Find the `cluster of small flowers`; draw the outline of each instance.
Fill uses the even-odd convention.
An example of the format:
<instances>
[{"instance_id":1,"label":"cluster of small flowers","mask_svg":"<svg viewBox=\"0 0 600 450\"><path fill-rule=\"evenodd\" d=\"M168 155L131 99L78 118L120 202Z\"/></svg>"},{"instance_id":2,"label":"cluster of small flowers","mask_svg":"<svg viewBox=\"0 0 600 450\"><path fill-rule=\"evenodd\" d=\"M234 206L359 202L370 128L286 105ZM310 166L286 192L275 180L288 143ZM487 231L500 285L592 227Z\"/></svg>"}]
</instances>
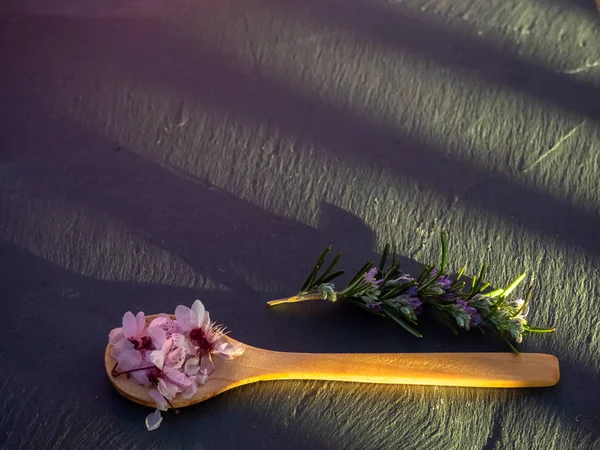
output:
<instances>
[{"instance_id":1,"label":"cluster of small flowers","mask_svg":"<svg viewBox=\"0 0 600 450\"><path fill-rule=\"evenodd\" d=\"M517 343L521 343L523 339L523 333L527 324L526 318L529 309L524 300L519 298L511 301L502 301L501 299L488 297L478 293L470 302L489 322L499 329L508 333Z\"/></svg>"},{"instance_id":2,"label":"cluster of small flowers","mask_svg":"<svg viewBox=\"0 0 600 450\"><path fill-rule=\"evenodd\" d=\"M457 289L456 284L447 275L437 276L437 270L432 270L428 275L434 281L421 289L416 279L407 274L387 280L384 274L374 266L363 275L361 292L358 297L368 309L376 313L393 310L400 314L411 323L416 324L417 316L422 313L425 304L437 308L443 313L452 318L460 328L468 330L472 327L480 327L486 324L506 333L518 343L522 342L523 336L527 322L525 318L527 314L523 299L508 301L500 297L492 297L481 294L470 296ZM328 296L323 295L323 299L331 298L336 288L330 282L327 287ZM386 293L392 291L398 294L387 297ZM399 288L401 284L406 287ZM342 292L337 294L342 297Z\"/></svg>"},{"instance_id":3,"label":"cluster of small flowers","mask_svg":"<svg viewBox=\"0 0 600 450\"><path fill-rule=\"evenodd\" d=\"M422 302L418 297L418 288L416 285L412 286L415 282L414 278L407 274L401 276L390 280L377 279L379 271L376 267L372 267L369 271L364 274L364 283L367 287L360 297L367 307L369 309L376 313L381 313L384 307L388 307L397 310L408 319L416 320L418 315L422 312ZM407 290L401 294L387 298L382 293L396 288L400 285L407 285Z\"/></svg>"},{"instance_id":4,"label":"cluster of small flowers","mask_svg":"<svg viewBox=\"0 0 600 450\"><path fill-rule=\"evenodd\" d=\"M526 299L508 300L508 296L524 278L522 274L504 289L489 290L490 283L483 282L487 267L484 263L478 275L472 278L470 288L463 278L466 266L452 279L446 270L447 252L447 236L443 231L440 235L442 247L439 269L434 265L427 265L416 278L402 273L396 246L386 245L378 266L373 262L367 262L343 288L337 290L332 281L345 272L335 268L342 254L337 254L329 264L324 266L331 247L327 247L321 254L298 294L292 297L268 302L269 306L313 300L345 301L356 305L374 314L391 319L414 336L423 337L417 328L419 315L427 311L437 320L456 332L460 329L468 330L486 326L496 332L514 352L519 353L510 341L521 343L526 333L551 333L555 328L533 327L526 322L531 286L527 292ZM387 263L391 255L391 266Z\"/></svg>"},{"instance_id":5,"label":"cluster of small flowers","mask_svg":"<svg viewBox=\"0 0 600 450\"><path fill-rule=\"evenodd\" d=\"M209 314L200 301L196 300L191 308L181 305L177 306L174 321L168 314L160 314L146 326L146 316L142 311L135 315L131 312L126 312L122 321L122 327L113 329L109 334L110 354L117 362L112 374L114 376L125 374L132 377L139 384L152 387L149 393L156 404L157 409L146 418L146 426L149 432L159 427L162 421L161 411L167 411L172 405L172 400L178 395L185 399L193 397L201 386L205 384L214 369L212 355L225 359L231 359L242 354L244 350L243 346L230 344L223 339L224 329L211 322Z\"/></svg>"}]
</instances>

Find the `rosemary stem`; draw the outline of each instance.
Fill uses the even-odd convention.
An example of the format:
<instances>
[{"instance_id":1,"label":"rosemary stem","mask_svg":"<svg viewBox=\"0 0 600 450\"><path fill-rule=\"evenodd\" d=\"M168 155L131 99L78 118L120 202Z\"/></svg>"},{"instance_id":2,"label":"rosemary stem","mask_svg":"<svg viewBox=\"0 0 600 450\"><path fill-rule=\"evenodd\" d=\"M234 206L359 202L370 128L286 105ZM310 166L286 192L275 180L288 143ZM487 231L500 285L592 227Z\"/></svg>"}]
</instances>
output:
<instances>
[{"instance_id":1,"label":"rosemary stem","mask_svg":"<svg viewBox=\"0 0 600 450\"><path fill-rule=\"evenodd\" d=\"M267 302L268 306L273 306L281 304L289 303L293 303L312 300L323 300L322 294L318 293L312 294L299 294L288 298L278 299Z\"/></svg>"}]
</instances>

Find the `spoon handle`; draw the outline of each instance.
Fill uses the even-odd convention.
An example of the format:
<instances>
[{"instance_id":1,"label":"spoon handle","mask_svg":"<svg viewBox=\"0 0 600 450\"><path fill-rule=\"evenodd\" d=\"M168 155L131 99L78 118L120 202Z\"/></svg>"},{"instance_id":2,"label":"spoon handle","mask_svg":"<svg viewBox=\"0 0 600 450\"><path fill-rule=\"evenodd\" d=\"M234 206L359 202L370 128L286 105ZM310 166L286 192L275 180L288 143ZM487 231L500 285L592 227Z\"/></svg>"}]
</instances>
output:
<instances>
[{"instance_id":1,"label":"spoon handle","mask_svg":"<svg viewBox=\"0 0 600 450\"><path fill-rule=\"evenodd\" d=\"M525 353L518 355L510 353L432 353L410 354L326 354L292 353L265 351L256 362L263 369L259 380L304 379L375 383L479 387L500 388L541 387L557 385L560 377L558 360L555 356L544 354Z\"/></svg>"}]
</instances>

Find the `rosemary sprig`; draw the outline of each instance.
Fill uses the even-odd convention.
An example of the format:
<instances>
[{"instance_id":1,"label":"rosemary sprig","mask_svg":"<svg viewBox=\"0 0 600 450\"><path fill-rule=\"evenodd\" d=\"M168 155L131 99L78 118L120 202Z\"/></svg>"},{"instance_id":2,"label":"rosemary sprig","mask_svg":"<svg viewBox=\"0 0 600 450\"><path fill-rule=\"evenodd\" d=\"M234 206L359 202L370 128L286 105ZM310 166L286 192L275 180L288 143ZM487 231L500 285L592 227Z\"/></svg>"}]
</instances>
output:
<instances>
[{"instance_id":1,"label":"rosemary sprig","mask_svg":"<svg viewBox=\"0 0 600 450\"><path fill-rule=\"evenodd\" d=\"M400 271L396 246L386 245L378 265L372 262L366 262L344 288L337 290L332 281L345 272L335 269L342 253L336 255L324 271L321 270L331 249L327 247L321 254L298 294L292 297L268 302L269 306L311 300L347 301L372 313L392 320L416 337L423 337L417 329L419 315L428 311L432 317L455 333L461 328L465 330L489 328L499 335L514 352L518 353L513 343L520 343L527 333L550 333L555 329L530 326L526 320L532 289L530 285L524 299L506 299L525 278L527 274L522 274L507 287L486 292L491 284L485 281L487 265L483 264L478 274L473 277L469 289L465 291L466 282L461 280L466 270L462 268L453 280L446 269L447 261L447 235L441 232L441 257L438 269L433 265L426 266L416 278ZM392 261L388 267L388 260L391 253Z\"/></svg>"}]
</instances>

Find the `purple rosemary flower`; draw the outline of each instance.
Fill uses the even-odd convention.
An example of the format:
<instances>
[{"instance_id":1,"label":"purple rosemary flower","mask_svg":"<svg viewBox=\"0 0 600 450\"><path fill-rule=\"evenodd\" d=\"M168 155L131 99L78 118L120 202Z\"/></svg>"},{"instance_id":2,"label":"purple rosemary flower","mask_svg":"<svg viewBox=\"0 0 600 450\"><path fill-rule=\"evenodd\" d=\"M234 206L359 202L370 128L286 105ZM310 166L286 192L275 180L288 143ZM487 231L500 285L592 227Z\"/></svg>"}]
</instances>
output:
<instances>
[{"instance_id":1,"label":"purple rosemary flower","mask_svg":"<svg viewBox=\"0 0 600 450\"><path fill-rule=\"evenodd\" d=\"M449 289L451 286L452 282L448 277L444 276L440 276L436 283L438 286L445 290Z\"/></svg>"},{"instance_id":2,"label":"purple rosemary flower","mask_svg":"<svg viewBox=\"0 0 600 450\"><path fill-rule=\"evenodd\" d=\"M369 271L365 273L364 280L366 283L371 284L376 287L380 285L381 284L383 280L376 280L377 272L378 274L378 270L375 266L369 270Z\"/></svg>"},{"instance_id":3,"label":"purple rosemary flower","mask_svg":"<svg viewBox=\"0 0 600 450\"><path fill-rule=\"evenodd\" d=\"M418 297L413 297L409 296L404 299L404 302L408 305L410 305L416 308L420 307L422 304L422 303Z\"/></svg>"},{"instance_id":4,"label":"purple rosemary flower","mask_svg":"<svg viewBox=\"0 0 600 450\"><path fill-rule=\"evenodd\" d=\"M403 275L391 281L391 284L403 284L410 283L415 281L413 277L408 274L403 274Z\"/></svg>"},{"instance_id":5,"label":"purple rosemary flower","mask_svg":"<svg viewBox=\"0 0 600 450\"><path fill-rule=\"evenodd\" d=\"M382 302L374 301L370 299L367 299L365 302L367 307L371 310L377 313L380 313L382 309L381 304L382 306Z\"/></svg>"},{"instance_id":6,"label":"purple rosemary flower","mask_svg":"<svg viewBox=\"0 0 600 450\"><path fill-rule=\"evenodd\" d=\"M461 299L458 299L455 305L453 305L451 310L452 314L456 321L458 325L466 330L469 330L471 326L478 326L482 324L483 320L477 309L471 306L465 301Z\"/></svg>"}]
</instances>

